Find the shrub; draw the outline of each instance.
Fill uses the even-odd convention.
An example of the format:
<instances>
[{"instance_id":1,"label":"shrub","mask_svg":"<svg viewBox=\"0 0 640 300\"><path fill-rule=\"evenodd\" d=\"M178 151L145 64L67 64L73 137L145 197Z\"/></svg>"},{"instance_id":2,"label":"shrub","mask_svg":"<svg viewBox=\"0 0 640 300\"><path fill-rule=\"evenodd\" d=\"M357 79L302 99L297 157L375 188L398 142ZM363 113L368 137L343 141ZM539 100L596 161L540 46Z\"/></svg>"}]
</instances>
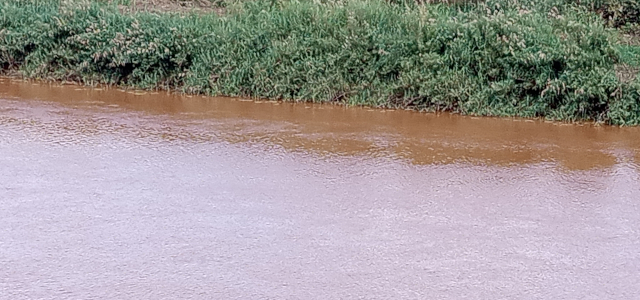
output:
<instances>
[{"instance_id":1,"label":"shrub","mask_svg":"<svg viewBox=\"0 0 640 300\"><path fill-rule=\"evenodd\" d=\"M44 2L36 5L33 1L9 0L0 5L0 59L4 68L17 68L28 77L130 85L147 88L178 88L191 93L344 103L356 105L442 110L478 115L541 117L570 120L583 119L627 123L624 115L609 112L611 107L630 107L636 99L633 93L619 93L621 89L632 90L637 87L618 81L614 68L619 59L611 34L596 15L578 6L568 5L560 6L551 1L521 3L514 0L494 0L467 6L396 4L375 0L326 1L322 3L303 1L252 1L233 8L224 17L213 14L203 16L143 13L123 14L114 7L92 2Z\"/></svg>"}]
</instances>

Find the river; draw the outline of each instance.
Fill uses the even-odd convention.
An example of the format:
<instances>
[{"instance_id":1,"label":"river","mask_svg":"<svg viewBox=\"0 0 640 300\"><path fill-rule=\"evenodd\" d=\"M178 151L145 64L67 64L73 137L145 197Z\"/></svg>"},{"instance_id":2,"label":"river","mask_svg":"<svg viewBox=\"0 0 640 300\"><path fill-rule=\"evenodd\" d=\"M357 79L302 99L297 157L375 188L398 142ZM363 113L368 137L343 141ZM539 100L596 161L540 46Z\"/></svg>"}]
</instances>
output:
<instances>
[{"instance_id":1,"label":"river","mask_svg":"<svg viewBox=\"0 0 640 300\"><path fill-rule=\"evenodd\" d=\"M32 83L0 78L0 299L640 299L640 129L515 119L481 118L325 105L231 99Z\"/></svg>"}]
</instances>

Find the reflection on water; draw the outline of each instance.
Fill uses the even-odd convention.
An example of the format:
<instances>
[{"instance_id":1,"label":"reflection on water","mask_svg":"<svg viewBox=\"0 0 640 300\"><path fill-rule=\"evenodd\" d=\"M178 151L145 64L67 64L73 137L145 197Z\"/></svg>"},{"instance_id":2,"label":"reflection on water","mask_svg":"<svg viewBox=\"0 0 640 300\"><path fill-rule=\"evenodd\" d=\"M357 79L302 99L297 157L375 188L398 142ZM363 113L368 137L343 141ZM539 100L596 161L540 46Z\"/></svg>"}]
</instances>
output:
<instances>
[{"instance_id":1,"label":"reflection on water","mask_svg":"<svg viewBox=\"0 0 640 300\"><path fill-rule=\"evenodd\" d=\"M640 131L635 128L596 127L523 120L477 118L319 105L240 101L236 99L194 97L13 82L4 78L0 84L0 299L640 299L640 171Z\"/></svg>"}]
</instances>

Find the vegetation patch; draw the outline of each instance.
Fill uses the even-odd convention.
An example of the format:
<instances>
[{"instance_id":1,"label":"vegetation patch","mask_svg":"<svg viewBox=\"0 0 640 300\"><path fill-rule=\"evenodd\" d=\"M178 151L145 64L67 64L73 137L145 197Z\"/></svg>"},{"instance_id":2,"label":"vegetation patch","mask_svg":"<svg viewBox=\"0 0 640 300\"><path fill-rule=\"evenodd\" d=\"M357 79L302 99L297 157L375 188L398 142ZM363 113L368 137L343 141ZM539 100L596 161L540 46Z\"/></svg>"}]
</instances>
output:
<instances>
[{"instance_id":1,"label":"vegetation patch","mask_svg":"<svg viewBox=\"0 0 640 300\"><path fill-rule=\"evenodd\" d=\"M143 0L100 0L106 3L117 5L121 12L131 13L138 12L172 13L204 13L215 12L219 14L224 13L224 8L227 4L222 0Z\"/></svg>"},{"instance_id":2,"label":"vegetation patch","mask_svg":"<svg viewBox=\"0 0 640 300\"><path fill-rule=\"evenodd\" d=\"M125 13L115 4L91 1L7 0L0 4L0 63L5 72L12 70L30 78L124 85L146 88L179 89L185 92L213 95L244 96L299 101L334 102L355 105L455 112L476 115L539 117L562 120L591 120L621 125L640 125L640 83L638 79L621 78L616 65L634 66L637 48L619 48L616 36L599 15L587 6L550 0L527 1L499 0L456 5L354 0L295 1L261 0L231 4L226 13L191 13L183 14L134 11Z\"/></svg>"}]
</instances>

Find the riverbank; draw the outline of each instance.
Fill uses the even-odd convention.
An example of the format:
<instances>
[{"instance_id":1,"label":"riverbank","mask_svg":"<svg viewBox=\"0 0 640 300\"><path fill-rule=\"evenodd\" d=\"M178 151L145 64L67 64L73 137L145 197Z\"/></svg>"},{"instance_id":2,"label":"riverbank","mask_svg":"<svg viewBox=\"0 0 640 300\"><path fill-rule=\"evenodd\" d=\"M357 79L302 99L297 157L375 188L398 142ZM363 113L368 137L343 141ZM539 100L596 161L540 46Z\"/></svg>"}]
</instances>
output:
<instances>
[{"instance_id":1,"label":"riverbank","mask_svg":"<svg viewBox=\"0 0 640 300\"><path fill-rule=\"evenodd\" d=\"M139 10L122 11L122 5L83 1L31 1L9 0L0 5L0 63L4 73L16 73L28 78L74 81L86 84L113 84L140 88L177 90L197 94L254 97L295 101L333 102L387 108L404 108L428 111L449 111L468 115L538 117L559 120L591 120L617 125L640 125L640 82L635 71L638 49L635 45L620 47L616 32L607 27L601 17L581 6L551 1L533 1L526 4L503 0L463 6L436 4L421 5L360 0L319 3L292 1L258 1L232 4L222 15L215 11L186 14Z\"/></svg>"}]
</instances>

